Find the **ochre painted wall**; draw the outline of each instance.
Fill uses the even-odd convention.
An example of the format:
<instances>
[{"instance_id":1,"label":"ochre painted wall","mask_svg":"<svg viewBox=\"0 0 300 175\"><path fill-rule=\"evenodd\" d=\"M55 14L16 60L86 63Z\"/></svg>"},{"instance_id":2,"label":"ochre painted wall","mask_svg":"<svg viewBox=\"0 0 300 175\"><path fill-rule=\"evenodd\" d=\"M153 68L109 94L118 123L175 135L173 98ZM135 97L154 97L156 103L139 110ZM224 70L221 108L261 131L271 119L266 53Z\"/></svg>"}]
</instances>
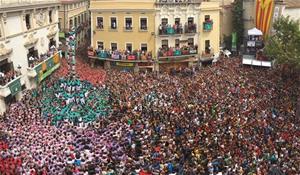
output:
<instances>
[{"instance_id":1,"label":"ochre painted wall","mask_svg":"<svg viewBox=\"0 0 300 175\"><path fill-rule=\"evenodd\" d=\"M126 43L132 43L133 50L140 49L142 43L147 43L148 51L152 51L152 54L154 54L154 43L155 39L154 30L154 12L145 12L139 11L141 12L130 12L130 15L126 12L114 12L114 14L111 12L92 12L92 23L93 40L92 44L95 49L97 46L97 41L100 41L104 43L104 48L111 48L111 43L113 42L118 44L118 49L122 50L126 48ZM125 31L125 17L132 17L132 31ZM147 22L148 30L146 31L140 31L140 18L148 18ZM117 30L110 30L111 25L110 21L110 17L117 17ZM103 29L96 29L97 21L97 17L103 17Z\"/></svg>"}]
</instances>

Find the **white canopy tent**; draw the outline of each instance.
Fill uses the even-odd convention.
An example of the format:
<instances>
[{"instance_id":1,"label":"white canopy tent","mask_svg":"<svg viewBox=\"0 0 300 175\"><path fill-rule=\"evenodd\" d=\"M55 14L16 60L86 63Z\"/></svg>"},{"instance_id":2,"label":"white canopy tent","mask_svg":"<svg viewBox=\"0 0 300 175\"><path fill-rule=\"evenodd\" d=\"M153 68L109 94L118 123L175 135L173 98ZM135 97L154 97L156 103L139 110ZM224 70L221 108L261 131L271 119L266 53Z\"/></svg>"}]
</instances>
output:
<instances>
[{"instance_id":1,"label":"white canopy tent","mask_svg":"<svg viewBox=\"0 0 300 175\"><path fill-rule=\"evenodd\" d=\"M254 28L249 30L248 31L248 36L252 35L253 36L262 36L263 35L262 31L258 30L260 29Z\"/></svg>"}]
</instances>

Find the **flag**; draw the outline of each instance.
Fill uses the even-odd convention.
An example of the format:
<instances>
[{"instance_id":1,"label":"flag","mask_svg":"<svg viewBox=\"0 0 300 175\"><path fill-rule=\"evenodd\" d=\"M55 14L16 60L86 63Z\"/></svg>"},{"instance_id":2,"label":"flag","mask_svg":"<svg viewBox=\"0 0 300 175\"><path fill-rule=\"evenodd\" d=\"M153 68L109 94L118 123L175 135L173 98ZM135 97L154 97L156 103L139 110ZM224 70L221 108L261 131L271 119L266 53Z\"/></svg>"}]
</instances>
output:
<instances>
[{"instance_id":1,"label":"flag","mask_svg":"<svg viewBox=\"0 0 300 175\"><path fill-rule=\"evenodd\" d=\"M256 28L257 28L263 32L264 36L265 36L268 34L272 17L273 16L274 4L275 3L274 0L256 0Z\"/></svg>"}]
</instances>

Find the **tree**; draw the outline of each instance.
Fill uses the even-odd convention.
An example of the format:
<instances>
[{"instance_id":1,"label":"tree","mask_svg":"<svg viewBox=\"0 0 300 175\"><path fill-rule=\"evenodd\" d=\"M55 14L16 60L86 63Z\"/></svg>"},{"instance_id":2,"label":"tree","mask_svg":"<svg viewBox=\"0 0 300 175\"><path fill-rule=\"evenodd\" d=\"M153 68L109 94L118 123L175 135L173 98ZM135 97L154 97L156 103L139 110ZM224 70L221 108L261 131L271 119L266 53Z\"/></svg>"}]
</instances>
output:
<instances>
[{"instance_id":1,"label":"tree","mask_svg":"<svg viewBox=\"0 0 300 175\"><path fill-rule=\"evenodd\" d=\"M266 43L266 47L264 49L265 54L272 59L274 59L276 63L282 67L286 67L291 71L296 71L300 69L300 30L299 25L300 27L299 21L296 21L292 20L288 17L280 17L274 23L273 27L275 31L275 33L268 38Z\"/></svg>"},{"instance_id":2,"label":"tree","mask_svg":"<svg viewBox=\"0 0 300 175\"><path fill-rule=\"evenodd\" d=\"M232 20L233 32L236 32L237 34L237 47L239 50L239 47L242 43L243 45L244 26L243 19L243 0L235 0L233 4L232 15Z\"/></svg>"}]
</instances>

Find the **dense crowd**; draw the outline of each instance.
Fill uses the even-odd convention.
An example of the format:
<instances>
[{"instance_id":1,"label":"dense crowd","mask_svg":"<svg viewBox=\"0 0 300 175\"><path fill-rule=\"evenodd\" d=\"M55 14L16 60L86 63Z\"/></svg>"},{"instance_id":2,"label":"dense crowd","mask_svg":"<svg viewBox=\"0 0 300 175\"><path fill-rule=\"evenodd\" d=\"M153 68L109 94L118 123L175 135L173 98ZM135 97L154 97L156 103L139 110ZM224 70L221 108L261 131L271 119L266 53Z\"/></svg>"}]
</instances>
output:
<instances>
[{"instance_id":1,"label":"dense crowd","mask_svg":"<svg viewBox=\"0 0 300 175\"><path fill-rule=\"evenodd\" d=\"M8 173L13 174L107 174L138 174L142 175L177 174L193 175L198 174L225 174L229 175L244 174L280 174L295 175L300 173L300 141L299 118L296 118L296 100L299 90L295 81L282 80L275 70L242 67L240 61L233 59L220 60L217 65L199 70L193 71L188 74L179 72L174 75L148 73L136 75L128 72L108 71L102 84L97 84L98 88L104 88L110 91L112 111L108 118L100 118L97 122L87 123L84 129L65 120L63 125L53 127L50 122L41 117L41 111L38 106L42 102L34 98L42 98L42 93L36 97L32 97L32 93L28 92L24 97L22 101L12 105L0 123L1 144L5 146L0 148L0 174Z\"/></svg>"},{"instance_id":2,"label":"dense crowd","mask_svg":"<svg viewBox=\"0 0 300 175\"><path fill-rule=\"evenodd\" d=\"M127 49L125 50L119 50L103 49L99 48L94 51L92 50L94 49L90 48L89 55L90 56L96 56L100 58L107 58L121 60L151 60L152 58L152 51L147 52L146 50L135 50L131 51Z\"/></svg>"}]
</instances>

